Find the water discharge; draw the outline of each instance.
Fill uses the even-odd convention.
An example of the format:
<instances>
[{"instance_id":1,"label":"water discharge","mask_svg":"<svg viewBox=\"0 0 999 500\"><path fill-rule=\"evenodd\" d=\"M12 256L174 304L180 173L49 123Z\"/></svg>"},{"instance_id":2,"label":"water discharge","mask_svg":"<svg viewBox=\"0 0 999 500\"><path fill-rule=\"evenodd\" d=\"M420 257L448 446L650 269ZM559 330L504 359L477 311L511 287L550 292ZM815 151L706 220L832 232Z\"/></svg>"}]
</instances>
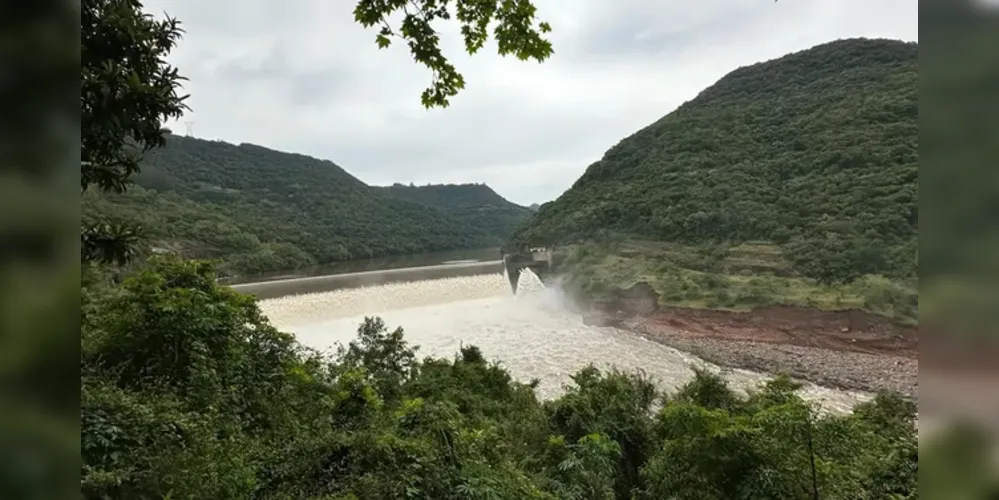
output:
<instances>
[{"instance_id":1,"label":"water discharge","mask_svg":"<svg viewBox=\"0 0 999 500\"><path fill-rule=\"evenodd\" d=\"M603 369L613 365L624 370L641 370L653 377L662 389L673 390L691 378L693 365L722 372L734 388L741 391L754 387L767 376L744 370L721 369L690 355L617 329L584 325L579 315L571 312L558 288L545 288L536 275L526 268L519 278L517 295L513 295L505 275L493 274L399 283L269 299L261 302L261 307L276 327L292 333L305 345L325 351L352 340L364 316L381 316L389 328L402 326L409 344L419 346L418 356L452 357L462 345L477 345L488 358L499 361L519 380L539 379L538 395L543 398L557 397L570 381L569 376L590 363ZM870 398L866 394L840 391L808 385L803 390L805 397L817 401L829 411L846 411L858 402Z\"/></svg>"},{"instance_id":2,"label":"water discharge","mask_svg":"<svg viewBox=\"0 0 999 500\"><path fill-rule=\"evenodd\" d=\"M533 297L545 290L546 288L538 276L529 268L524 268L518 278L517 291L517 296L529 297Z\"/></svg>"}]
</instances>

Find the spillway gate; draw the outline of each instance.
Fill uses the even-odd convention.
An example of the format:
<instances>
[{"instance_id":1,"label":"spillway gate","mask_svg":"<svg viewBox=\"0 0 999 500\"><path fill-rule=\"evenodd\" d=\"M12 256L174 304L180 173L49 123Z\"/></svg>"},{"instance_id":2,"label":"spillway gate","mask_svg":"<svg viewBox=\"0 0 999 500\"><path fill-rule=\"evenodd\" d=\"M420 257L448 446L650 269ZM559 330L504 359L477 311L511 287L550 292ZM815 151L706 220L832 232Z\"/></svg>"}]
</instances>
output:
<instances>
[{"instance_id":1,"label":"spillway gate","mask_svg":"<svg viewBox=\"0 0 999 500\"><path fill-rule=\"evenodd\" d=\"M526 251L522 252L504 254L503 259L504 267L512 289L513 293L517 294L517 286L520 275L525 268L529 268L533 272L544 282L552 275L552 270L554 262L554 254L551 248L532 248Z\"/></svg>"}]
</instances>

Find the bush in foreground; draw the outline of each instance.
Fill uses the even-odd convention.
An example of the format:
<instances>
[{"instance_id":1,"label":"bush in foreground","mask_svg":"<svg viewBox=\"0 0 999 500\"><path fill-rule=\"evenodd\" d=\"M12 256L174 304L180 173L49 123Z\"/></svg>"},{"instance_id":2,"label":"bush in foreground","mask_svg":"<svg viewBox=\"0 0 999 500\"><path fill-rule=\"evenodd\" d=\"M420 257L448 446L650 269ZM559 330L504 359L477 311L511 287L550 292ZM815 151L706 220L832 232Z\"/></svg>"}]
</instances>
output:
<instances>
[{"instance_id":1,"label":"bush in foreground","mask_svg":"<svg viewBox=\"0 0 999 500\"><path fill-rule=\"evenodd\" d=\"M518 382L474 347L466 347L452 359L419 359L400 329L389 331L379 318L367 319L358 329L358 338L335 356L325 357L304 348L269 324L252 299L217 284L209 264L158 259L146 270L126 280L114 293L89 293L82 334L81 489L83 498L283 498L584 499L670 498L689 499L772 498L810 498L817 489L823 498L915 498L917 457L912 406L885 394L849 416L821 416L795 393L796 385L783 377L769 382L748 398L737 398L717 376L701 372L675 395L661 395L643 375L584 368L558 400L539 402L531 385Z\"/></svg>"}]
</instances>

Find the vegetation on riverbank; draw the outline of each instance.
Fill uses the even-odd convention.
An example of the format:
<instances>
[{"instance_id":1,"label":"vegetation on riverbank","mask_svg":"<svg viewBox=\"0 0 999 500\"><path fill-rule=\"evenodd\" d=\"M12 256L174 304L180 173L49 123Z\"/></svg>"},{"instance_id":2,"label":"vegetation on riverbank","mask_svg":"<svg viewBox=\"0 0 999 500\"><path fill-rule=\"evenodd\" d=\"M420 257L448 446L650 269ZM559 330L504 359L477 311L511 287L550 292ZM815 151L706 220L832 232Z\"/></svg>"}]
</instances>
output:
<instances>
[{"instance_id":1,"label":"vegetation on riverbank","mask_svg":"<svg viewBox=\"0 0 999 500\"><path fill-rule=\"evenodd\" d=\"M164 147L147 151L133 187L122 193L86 192L83 199L83 216L89 221L114 220L140 227L151 246L189 258L221 258L223 273L245 275L296 269L339 261L450 250L499 246L530 213L528 209L509 202L484 185L432 186L388 188L370 187L331 162L248 144L236 145L179 136L168 136Z\"/></svg>"},{"instance_id":2,"label":"vegetation on riverbank","mask_svg":"<svg viewBox=\"0 0 999 500\"><path fill-rule=\"evenodd\" d=\"M796 273L790 261L779 247L765 243L751 242L735 245L693 246L645 241L608 241L597 244L572 245L562 248L557 272L563 275L562 285L574 295L589 303L609 299L639 282L648 283L660 296L660 305L742 311L777 305L809 307L827 311L858 309L881 315L903 324L918 324L918 291L914 281L890 280L881 276L865 275L847 283L826 283Z\"/></svg>"},{"instance_id":3,"label":"vegetation on riverbank","mask_svg":"<svg viewBox=\"0 0 999 500\"><path fill-rule=\"evenodd\" d=\"M918 214L917 44L886 40L850 39L828 43L770 61L737 69L673 112L615 145L558 199L545 205L514 234L510 247L560 245L619 237L665 242L705 249L769 245L781 249L782 268L774 270L829 284L851 283L878 274L896 282L911 282L916 278ZM746 294L749 278L723 277L726 286L700 286L718 291L710 296L691 296L691 300L716 301L720 306L733 301L717 294ZM774 294L796 296L803 284L774 282L774 286L787 290ZM683 272L684 280L715 279L709 276ZM685 300L687 292L671 290L666 293Z\"/></svg>"},{"instance_id":4,"label":"vegetation on riverbank","mask_svg":"<svg viewBox=\"0 0 999 500\"><path fill-rule=\"evenodd\" d=\"M392 331L375 318L360 326L357 340L334 357L325 357L299 346L290 335L276 331L261 314L253 299L217 285L211 264L155 258L151 267L129 278L120 288L109 289L89 279L84 290L81 366L82 493L84 498L367 498L649 499L811 498L816 488L823 498L916 498L917 452L913 405L888 394L846 416L820 416L793 392L795 385L777 378L747 400L734 396L719 378L703 372L676 394L659 395L649 380L639 374L582 370L561 399L538 402L530 384L520 384L473 346L466 347L453 359L419 359L400 329Z\"/></svg>"}]
</instances>

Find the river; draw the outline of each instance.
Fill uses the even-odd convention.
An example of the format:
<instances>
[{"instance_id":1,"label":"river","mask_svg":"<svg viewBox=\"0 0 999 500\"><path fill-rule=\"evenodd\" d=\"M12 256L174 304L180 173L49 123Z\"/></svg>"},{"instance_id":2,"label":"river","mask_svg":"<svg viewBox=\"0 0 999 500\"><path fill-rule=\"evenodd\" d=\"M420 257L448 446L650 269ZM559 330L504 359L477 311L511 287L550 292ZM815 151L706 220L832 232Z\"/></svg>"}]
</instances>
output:
<instances>
[{"instance_id":1,"label":"river","mask_svg":"<svg viewBox=\"0 0 999 500\"><path fill-rule=\"evenodd\" d=\"M337 345L354 339L359 324L365 316L381 316L389 328L402 327L408 342L419 347L418 356L450 357L456 354L462 345L477 345L487 358L501 362L516 378L524 381L539 378L538 395L543 398L557 397L571 380L569 376L590 363L602 368L614 366L624 370L644 370L664 390L673 390L691 378L693 365L721 372L740 392L759 384L766 376L751 371L718 368L690 355L614 328L588 326L573 312L557 289L544 287L535 275L527 271L521 275L518 295L512 295L507 278L498 272L468 276L424 278L358 287L331 286L332 290L302 294L294 279L283 285L294 296L272 291L271 297L260 302L262 310L279 329L292 333L305 345L324 351L335 350ZM855 403L868 399L868 395L824 388L808 384L803 390L804 396L820 403L824 409L835 412L848 411ZM371 281L370 270L361 281ZM305 278L319 283L320 278Z\"/></svg>"}]
</instances>

